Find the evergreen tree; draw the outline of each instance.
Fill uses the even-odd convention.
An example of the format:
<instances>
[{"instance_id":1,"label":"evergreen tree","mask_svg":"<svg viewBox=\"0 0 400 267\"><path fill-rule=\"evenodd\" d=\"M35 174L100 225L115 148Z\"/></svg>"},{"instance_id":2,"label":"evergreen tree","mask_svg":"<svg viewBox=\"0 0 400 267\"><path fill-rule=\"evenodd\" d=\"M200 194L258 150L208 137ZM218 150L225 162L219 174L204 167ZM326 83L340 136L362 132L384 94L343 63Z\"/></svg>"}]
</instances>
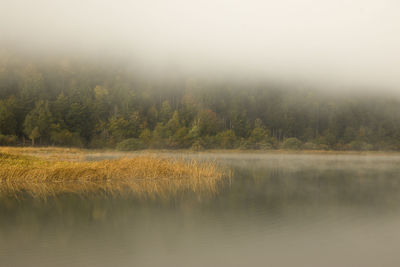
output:
<instances>
[{"instance_id":1,"label":"evergreen tree","mask_svg":"<svg viewBox=\"0 0 400 267\"><path fill-rule=\"evenodd\" d=\"M52 123L53 119L52 115L49 109L49 105L48 101L39 100L35 104L35 108L30 111L26 117L24 124L24 133L32 140L32 144L35 144L35 139L39 138L44 139L49 139L49 130Z\"/></svg>"}]
</instances>

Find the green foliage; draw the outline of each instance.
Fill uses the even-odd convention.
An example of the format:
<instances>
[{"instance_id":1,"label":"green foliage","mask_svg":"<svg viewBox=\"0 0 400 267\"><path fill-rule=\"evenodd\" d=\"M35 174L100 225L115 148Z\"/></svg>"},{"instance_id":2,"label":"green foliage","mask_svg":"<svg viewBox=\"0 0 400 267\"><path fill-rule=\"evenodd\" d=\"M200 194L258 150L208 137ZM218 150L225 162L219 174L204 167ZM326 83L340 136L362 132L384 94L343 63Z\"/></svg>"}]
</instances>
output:
<instances>
[{"instance_id":1,"label":"green foliage","mask_svg":"<svg viewBox=\"0 0 400 267\"><path fill-rule=\"evenodd\" d=\"M247 138L250 130L250 125L248 121L248 120L245 109L241 112L239 113L234 112L232 116L232 127L234 131L236 136L241 137Z\"/></svg>"},{"instance_id":2,"label":"green foliage","mask_svg":"<svg viewBox=\"0 0 400 267\"><path fill-rule=\"evenodd\" d=\"M243 142L242 141L241 148L244 149L255 149L268 150L273 148L275 140L269 136L269 132L265 129L259 119L258 118L258 122L257 119L255 123L256 127L252 130L250 135L248 139Z\"/></svg>"},{"instance_id":3,"label":"green foliage","mask_svg":"<svg viewBox=\"0 0 400 267\"><path fill-rule=\"evenodd\" d=\"M109 130L105 121L98 121L96 125L93 130L93 136L90 141L89 143L89 147L92 148L110 148L114 147L115 143L114 145L112 138L110 138L110 134Z\"/></svg>"},{"instance_id":4,"label":"green foliage","mask_svg":"<svg viewBox=\"0 0 400 267\"><path fill-rule=\"evenodd\" d=\"M117 143L129 137L130 134L129 129L129 122L122 117L118 116L117 116L110 118L109 123L108 129L109 129L113 141Z\"/></svg>"},{"instance_id":5,"label":"green foliage","mask_svg":"<svg viewBox=\"0 0 400 267\"><path fill-rule=\"evenodd\" d=\"M312 142L307 142L302 145L302 149L309 150L317 150L321 149L321 146Z\"/></svg>"},{"instance_id":6,"label":"green foliage","mask_svg":"<svg viewBox=\"0 0 400 267\"><path fill-rule=\"evenodd\" d=\"M349 143L344 146L344 149L349 150L372 150L375 148L372 145L360 140L355 140Z\"/></svg>"},{"instance_id":7,"label":"green foliage","mask_svg":"<svg viewBox=\"0 0 400 267\"><path fill-rule=\"evenodd\" d=\"M186 148L190 146L190 139L188 138L188 134L189 130L185 127L183 127L179 129L171 136L170 137L168 141L168 147L171 148Z\"/></svg>"},{"instance_id":8,"label":"green foliage","mask_svg":"<svg viewBox=\"0 0 400 267\"><path fill-rule=\"evenodd\" d=\"M145 146L149 146L151 142L152 138L152 134L150 130L146 128L147 129L144 129L141 133L139 137L139 139Z\"/></svg>"},{"instance_id":9,"label":"green foliage","mask_svg":"<svg viewBox=\"0 0 400 267\"><path fill-rule=\"evenodd\" d=\"M8 146L9 145L15 145L17 142L17 136L13 135L4 135L0 134L0 145Z\"/></svg>"},{"instance_id":10,"label":"green foliage","mask_svg":"<svg viewBox=\"0 0 400 267\"><path fill-rule=\"evenodd\" d=\"M134 111L132 115L130 115L128 121L129 125L127 128L127 136L129 136L137 138L145 127L145 125L143 124L141 116L138 111Z\"/></svg>"},{"instance_id":11,"label":"green foliage","mask_svg":"<svg viewBox=\"0 0 400 267\"><path fill-rule=\"evenodd\" d=\"M257 127L253 129L249 138L249 141L254 144L264 142L268 136L268 132L263 129L264 128Z\"/></svg>"},{"instance_id":12,"label":"green foliage","mask_svg":"<svg viewBox=\"0 0 400 267\"><path fill-rule=\"evenodd\" d=\"M199 129L199 133L201 136L210 135L214 135L217 133L218 129L218 119L216 113L208 109L204 110L201 110L198 115L196 122L197 125Z\"/></svg>"},{"instance_id":13,"label":"green foliage","mask_svg":"<svg viewBox=\"0 0 400 267\"><path fill-rule=\"evenodd\" d=\"M79 134L77 133L70 132L68 129L62 128L60 124L52 124L51 127L50 139L53 143L54 144L60 146L67 146L82 147L83 143Z\"/></svg>"},{"instance_id":14,"label":"green foliage","mask_svg":"<svg viewBox=\"0 0 400 267\"><path fill-rule=\"evenodd\" d=\"M236 144L236 136L233 130L227 130L217 134L217 144L219 144L220 148L226 149L230 149L235 148Z\"/></svg>"},{"instance_id":15,"label":"green foliage","mask_svg":"<svg viewBox=\"0 0 400 267\"><path fill-rule=\"evenodd\" d=\"M192 143L191 150L195 151L199 151L204 150L204 149L203 145L202 145L200 140L196 140L193 144Z\"/></svg>"},{"instance_id":16,"label":"green foliage","mask_svg":"<svg viewBox=\"0 0 400 267\"><path fill-rule=\"evenodd\" d=\"M28 136L29 136L29 137L32 141L32 145L35 145L35 140L40 137L41 137L41 136L38 126L34 127L31 131Z\"/></svg>"},{"instance_id":17,"label":"green foliage","mask_svg":"<svg viewBox=\"0 0 400 267\"><path fill-rule=\"evenodd\" d=\"M36 139L40 137L47 138L49 137L49 130L52 123L53 118L51 113L49 109L49 105L48 101L38 100L35 105L35 108L28 113L25 119L24 124L24 133L32 140L32 144L34 144Z\"/></svg>"},{"instance_id":18,"label":"green foliage","mask_svg":"<svg viewBox=\"0 0 400 267\"><path fill-rule=\"evenodd\" d=\"M179 114L178 111L175 111L173 114L172 118L169 120L166 126L169 135L172 135L178 131L181 127L179 118Z\"/></svg>"},{"instance_id":19,"label":"green foliage","mask_svg":"<svg viewBox=\"0 0 400 267\"><path fill-rule=\"evenodd\" d=\"M204 149L209 149L218 147L218 144L216 136L215 136L205 135L207 136L203 136L198 140L200 140L200 144L202 145Z\"/></svg>"},{"instance_id":20,"label":"green foliage","mask_svg":"<svg viewBox=\"0 0 400 267\"><path fill-rule=\"evenodd\" d=\"M316 140L319 145L329 147L333 147L337 142L336 136L332 133L327 131L325 133Z\"/></svg>"},{"instance_id":21,"label":"green foliage","mask_svg":"<svg viewBox=\"0 0 400 267\"><path fill-rule=\"evenodd\" d=\"M188 134L188 138L190 138L192 140L198 139L201 136L200 127L196 125L194 125L191 129Z\"/></svg>"},{"instance_id":22,"label":"green foliage","mask_svg":"<svg viewBox=\"0 0 400 267\"><path fill-rule=\"evenodd\" d=\"M173 112L171 107L168 101L164 101L162 104L162 106L160 112L160 119L162 123L167 123L171 117Z\"/></svg>"},{"instance_id":23,"label":"green foliage","mask_svg":"<svg viewBox=\"0 0 400 267\"><path fill-rule=\"evenodd\" d=\"M150 129L154 129L158 121L158 113L157 109L153 106L149 108L146 115L148 126L149 124Z\"/></svg>"},{"instance_id":24,"label":"green foliage","mask_svg":"<svg viewBox=\"0 0 400 267\"><path fill-rule=\"evenodd\" d=\"M355 129L352 127L348 127L350 126L346 127L343 135L343 140L345 143L349 143L357 137L357 133Z\"/></svg>"},{"instance_id":25,"label":"green foliage","mask_svg":"<svg viewBox=\"0 0 400 267\"><path fill-rule=\"evenodd\" d=\"M27 58L3 51L0 57L2 65L0 79L0 126L1 144L20 144L28 136L33 144L89 147L94 148L113 148L126 140L139 140L144 147L177 149L186 148L200 149L214 148L271 149L280 147L287 149L400 150L400 101L399 97L375 96L361 96L350 98L338 95L327 96L313 89L276 88L273 84L258 82L249 80L245 83L227 79L197 78L186 75L159 80L134 72L132 66L108 65L105 61L100 68L98 63L81 60Z\"/></svg>"},{"instance_id":26,"label":"green foliage","mask_svg":"<svg viewBox=\"0 0 400 267\"><path fill-rule=\"evenodd\" d=\"M163 148L165 147L167 142L166 140L168 136L167 135L167 130L163 123L158 123L155 128L152 135L151 146L153 148Z\"/></svg>"},{"instance_id":27,"label":"green foliage","mask_svg":"<svg viewBox=\"0 0 400 267\"><path fill-rule=\"evenodd\" d=\"M283 143L282 144L282 148L284 149L293 150L297 150L301 148L302 144L302 143L299 139L292 137L294 138L289 138L285 139Z\"/></svg>"},{"instance_id":28,"label":"green foliage","mask_svg":"<svg viewBox=\"0 0 400 267\"><path fill-rule=\"evenodd\" d=\"M132 151L144 149L146 147L139 139L135 138L129 138L131 139L127 139L120 142L116 145L116 149L122 151Z\"/></svg>"},{"instance_id":29,"label":"green foliage","mask_svg":"<svg viewBox=\"0 0 400 267\"><path fill-rule=\"evenodd\" d=\"M15 134L17 122L15 116L12 111L12 107L8 106L5 102L6 101L0 101L0 134Z\"/></svg>"},{"instance_id":30,"label":"green foliage","mask_svg":"<svg viewBox=\"0 0 400 267\"><path fill-rule=\"evenodd\" d=\"M65 122L71 132L78 132L82 138L83 138L88 142L92 138L92 134L94 126L95 126L93 122L89 106L81 102L71 102L65 117Z\"/></svg>"}]
</instances>

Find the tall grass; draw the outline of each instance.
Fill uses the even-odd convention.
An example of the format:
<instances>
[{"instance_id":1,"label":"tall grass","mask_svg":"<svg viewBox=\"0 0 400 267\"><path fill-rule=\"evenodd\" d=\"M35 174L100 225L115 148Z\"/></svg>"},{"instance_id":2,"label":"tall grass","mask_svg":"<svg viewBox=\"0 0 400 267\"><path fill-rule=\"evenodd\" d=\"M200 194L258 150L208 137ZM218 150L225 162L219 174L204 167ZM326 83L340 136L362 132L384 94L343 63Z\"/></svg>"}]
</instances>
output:
<instances>
[{"instance_id":1,"label":"tall grass","mask_svg":"<svg viewBox=\"0 0 400 267\"><path fill-rule=\"evenodd\" d=\"M193 160L189 161L167 158L161 158L150 156L138 156L134 158L125 158L92 162L79 162L47 160L31 156L4 153L0 153L0 193L7 194L16 194L22 192L26 192L34 196L41 196L52 195L69 192L76 193L104 192L115 193L122 193L128 191L133 191L140 194L155 194L162 195L182 191L189 191L198 192L202 191L217 192L219 182L229 173L213 162L201 162Z\"/></svg>"},{"instance_id":2,"label":"tall grass","mask_svg":"<svg viewBox=\"0 0 400 267\"><path fill-rule=\"evenodd\" d=\"M23 155L31 155L39 157L43 159L55 160L68 161L80 161L85 160L86 155L89 151L87 150L76 148L72 148L50 147L18 147L0 146L0 153L12 154Z\"/></svg>"}]
</instances>

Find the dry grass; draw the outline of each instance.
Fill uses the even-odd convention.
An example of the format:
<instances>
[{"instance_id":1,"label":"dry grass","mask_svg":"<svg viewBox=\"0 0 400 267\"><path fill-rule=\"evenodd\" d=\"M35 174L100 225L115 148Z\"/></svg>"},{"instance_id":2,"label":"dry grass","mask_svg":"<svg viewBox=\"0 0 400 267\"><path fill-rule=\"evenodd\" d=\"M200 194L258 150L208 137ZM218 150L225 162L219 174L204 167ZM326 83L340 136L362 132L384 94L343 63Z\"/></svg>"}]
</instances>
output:
<instances>
[{"instance_id":1,"label":"dry grass","mask_svg":"<svg viewBox=\"0 0 400 267\"><path fill-rule=\"evenodd\" d=\"M50 147L0 147L0 153L12 154L25 155L30 155L50 160L65 161L80 161L85 160L85 157L88 152L87 150L76 148L72 148Z\"/></svg>"},{"instance_id":2,"label":"dry grass","mask_svg":"<svg viewBox=\"0 0 400 267\"><path fill-rule=\"evenodd\" d=\"M1 148L0 146L0 151L4 153L55 153L84 153L86 150L78 148L73 148L55 147L51 146L45 147L18 147L6 146L2 146Z\"/></svg>"},{"instance_id":3,"label":"dry grass","mask_svg":"<svg viewBox=\"0 0 400 267\"><path fill-rule=\"evenodd\" d=\"M17 194L21 192L26 192L32 195L41 197L69 192L74 193L91 193L95 192L116 193L122 193L128 191L133 191L139 194L149 194L164 195L181 191L190 191L197 192L206 191L216 193L218 188L218 183L228 174L214 162L189 161L166 158L160 158L149 156L140 156L133 158L125 158L92 162L53 161L27 155L0 153L0 194Z\"/></svg>"}]
</instances>

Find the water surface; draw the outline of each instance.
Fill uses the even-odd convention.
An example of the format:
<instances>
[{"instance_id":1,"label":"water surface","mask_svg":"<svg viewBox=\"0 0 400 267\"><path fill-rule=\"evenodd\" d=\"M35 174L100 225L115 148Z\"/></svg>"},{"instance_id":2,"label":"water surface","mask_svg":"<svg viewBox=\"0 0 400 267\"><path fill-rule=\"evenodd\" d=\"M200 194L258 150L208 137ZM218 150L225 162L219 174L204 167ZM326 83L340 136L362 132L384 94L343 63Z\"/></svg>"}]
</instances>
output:
<instances>
[{"instance_id":1,"label":"water surface","mask_svg":"<svg viewBox=\"0 0 400 267\"><path fill-rule=\"evenodd\" d=\"M279 266L364 266L399 266L400 227L400 157L394 156L247 154L201 154L195 157L216 160L234 171L233 177L221 187L217 194L197 194L184 192L165 198L130 195L83 195L65 194L43 200L36 200L27 196L16 199L8 196L0 196L0 266Z\"/></svg>"}]
</instances>

